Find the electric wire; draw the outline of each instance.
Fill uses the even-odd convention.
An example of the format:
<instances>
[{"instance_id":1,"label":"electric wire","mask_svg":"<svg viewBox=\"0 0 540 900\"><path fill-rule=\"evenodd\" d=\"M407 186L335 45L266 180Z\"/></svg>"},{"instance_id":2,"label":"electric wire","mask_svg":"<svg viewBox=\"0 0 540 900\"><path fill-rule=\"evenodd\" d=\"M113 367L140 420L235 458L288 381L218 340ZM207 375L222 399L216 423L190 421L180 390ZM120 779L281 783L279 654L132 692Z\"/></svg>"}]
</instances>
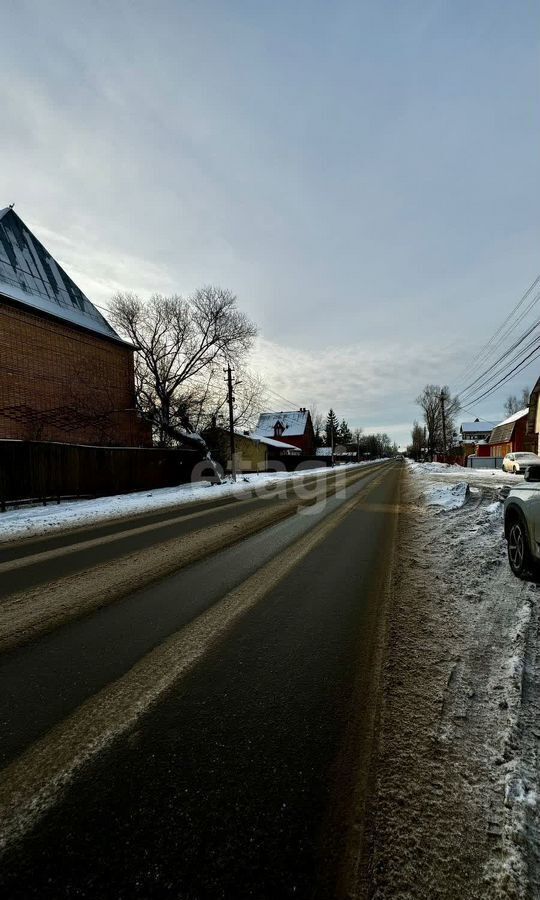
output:
<instances>
[{"instance_id":1,"label":"electric wire","mask_svg":"<svg viewBox=\"0 0 540 900\"><path fill-rule=\"evenodd\" d=\"M458 385L465 379L476 373L494 351L499 348L531 310L540 298L540 291L535 294L530 302L517 318L515 318L520 308L534 290L540 284L540 274L532 283L527 290L494 333L478 352L476 359L471 370L466 369L461 372L456 381Z\"/></svg>"}]
</instances>

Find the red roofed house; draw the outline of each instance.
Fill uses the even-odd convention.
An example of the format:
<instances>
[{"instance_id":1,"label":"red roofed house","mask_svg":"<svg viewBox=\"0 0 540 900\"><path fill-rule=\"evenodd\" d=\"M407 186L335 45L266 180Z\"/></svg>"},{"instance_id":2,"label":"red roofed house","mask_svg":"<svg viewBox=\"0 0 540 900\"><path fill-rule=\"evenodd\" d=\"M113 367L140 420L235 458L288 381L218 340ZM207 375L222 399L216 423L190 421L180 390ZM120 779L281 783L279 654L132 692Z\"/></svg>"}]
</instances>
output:
<instances>
[{"instance_id":1,"label":"red roofed house","mask_svg":"<svg viewBox=\"0 0 540 900\"><path fill-rule=\"evenodd\" d=\"M133 346L121 338L10 207L0 211L0 439L37 440L70 443L127 446L151 446L151 430L138 416L135 407Z\"/></svg>"},{"instance_id":2,"label":"red roofed house","mask_svg":"<svg viewBox=\"0 0 540 900\"><path fill-rule=\"evenodd\" d=\"M272 413L262 413L253 432L253 436L267 437L297 447L305 455L310 456L315 454L315 437L310 412L305 408L293 411L283 411Z\"/></svg>"}]
</instances>

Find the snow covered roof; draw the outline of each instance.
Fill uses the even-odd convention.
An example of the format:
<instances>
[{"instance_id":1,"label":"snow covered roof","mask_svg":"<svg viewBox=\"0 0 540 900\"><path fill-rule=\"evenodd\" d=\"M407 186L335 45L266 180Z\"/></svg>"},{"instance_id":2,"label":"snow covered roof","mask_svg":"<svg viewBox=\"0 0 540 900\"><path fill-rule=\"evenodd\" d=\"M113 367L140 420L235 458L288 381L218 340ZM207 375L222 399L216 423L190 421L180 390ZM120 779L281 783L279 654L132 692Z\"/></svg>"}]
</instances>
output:
<instances>
[{"instance_id":1,"label":"snow covered roof","mask_svg":"<svg viewBox=\"0 0 540 900\"><path fill-rule=\"evenodd\" d=\"M492 445L506 443L511 440L516 422L528 415L529 409L527 406L506 419L497 425L492 432L489 443Z\"/></svg>"},{"instance_id":2,"label":"snow covered roof","mask_svg":"<svg viewBox=\"0 0 540 900\"><path fill-rule=\"evenodd\" d=\"M490 432L497 425L494 423L477 421L475 422L466 422L462 423L461 428L461 433L478 433L482 432L485 433Z\"/></svg>"},{"instance_id":3,"label":"snow covered roof","mask_svg":"<svg viewBox=\"0 0 540 900\"><path fill-rule=\"evenodd\" d=\"M500 427L502 425L506 425L515 422L529 413L529 407L527 407L515 413L506 419L499 423L498 423L497 427Z\"/></svg>"},{"instance_id":4,"label":"snow covered roof","mask_svg":"<svg viewBox=\"0 0 540 900\"><path fill-rule=\"evenodd\" d=\"M284 411L260 414L258 423L255 429L255 433L265 436L274 436L274 427L277 422L281 422L284 428L284 433L285 437L304 435L308 423L309 411L306 409L291 411Z\"/></svg>"},{"instance_id":5,"label":"snow covered roof","mask_svg":"<svg viewBox=\"0 0 540 900\"><path fill-rule=\"evenodd\" d=\"M332 454L332 448L330 447L320 447L316 449L315 454L317 456L324 457L333 455Z\"/></svg>"},{"instance_id":6,"label":"snow covered roof","mask_svg":"<svg viewBox=\"0 0 540 900\"><path fill-rule=\"evenodd\" d=\"M34 309L92 331L121 343L125 343L101 314L30 231L14 210L8 207L0 211L0 294Z\"/></svg>"},{"instance_id":7,"label":"snow covered roof","mask_svg":"<svg viewBox=\"0 0 540 900\"><path fill-rule=\"evenodd\" d=\"M263 444L281 449L288 449L300 453L299 448L294 445L258 434L254 432L247 432L235 431L239 436L263 443Z\"/></svg>"}]
</instances>

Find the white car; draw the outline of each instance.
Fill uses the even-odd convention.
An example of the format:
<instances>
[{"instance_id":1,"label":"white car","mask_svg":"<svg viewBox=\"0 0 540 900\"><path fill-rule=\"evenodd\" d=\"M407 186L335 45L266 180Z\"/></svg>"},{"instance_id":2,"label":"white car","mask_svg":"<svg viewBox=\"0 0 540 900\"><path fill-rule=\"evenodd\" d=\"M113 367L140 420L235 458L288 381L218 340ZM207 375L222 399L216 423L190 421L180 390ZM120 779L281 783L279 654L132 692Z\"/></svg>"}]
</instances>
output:
<instances>
[{"instance_id":1,"label":"white car","mask_svg":"<svg viewBox=\"0 0 540 900\"><path fill-rule=\"evenodd\" d=\"M526 468L524 481L513 486L506 497L504 505L504 529L507 545L509 563L512 570L517 577L525 577L540 570L540 465Z\"/></svg>"},{"instance_id":2,"label":"white car","mask_svg":"<svg viewBox=\"0 0 540 900\"><path fill-rule=\"evenodd\" d=\"M540 465L540 457L533 453L525 452L514 452L506 455L503 460L502 467L503 471L510 473L518 474L526 469L529 465Z\"/></svg>"}]
</instances>

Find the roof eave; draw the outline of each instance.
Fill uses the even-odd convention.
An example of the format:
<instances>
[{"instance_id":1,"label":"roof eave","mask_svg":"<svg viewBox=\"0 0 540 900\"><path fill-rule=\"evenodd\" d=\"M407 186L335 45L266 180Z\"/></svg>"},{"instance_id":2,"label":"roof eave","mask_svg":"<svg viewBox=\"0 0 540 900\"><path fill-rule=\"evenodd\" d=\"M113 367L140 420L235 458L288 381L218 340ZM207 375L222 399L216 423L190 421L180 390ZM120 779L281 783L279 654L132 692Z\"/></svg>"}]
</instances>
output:
<instances>
[{"instance_id":1,"label":"roof eave","mask_svg":"<svg viewBox=\"0 0 540 900\"><path fill-rule=\"evenodd\" d=\"M37 307L34 303L26 302L22 298L10 296L9 292L3 288L6 286L0 284L0 299L4 299L14 306L28 311L36 315L42 315L49 319L59 322L66 326L79 330L97 337L129 348L134 351L138 348L129 341L121 337L111 329L111 333L93 328L82 323L72 321L72 320L61 316L50 310Z\"/></svg>"}]
</instances>

